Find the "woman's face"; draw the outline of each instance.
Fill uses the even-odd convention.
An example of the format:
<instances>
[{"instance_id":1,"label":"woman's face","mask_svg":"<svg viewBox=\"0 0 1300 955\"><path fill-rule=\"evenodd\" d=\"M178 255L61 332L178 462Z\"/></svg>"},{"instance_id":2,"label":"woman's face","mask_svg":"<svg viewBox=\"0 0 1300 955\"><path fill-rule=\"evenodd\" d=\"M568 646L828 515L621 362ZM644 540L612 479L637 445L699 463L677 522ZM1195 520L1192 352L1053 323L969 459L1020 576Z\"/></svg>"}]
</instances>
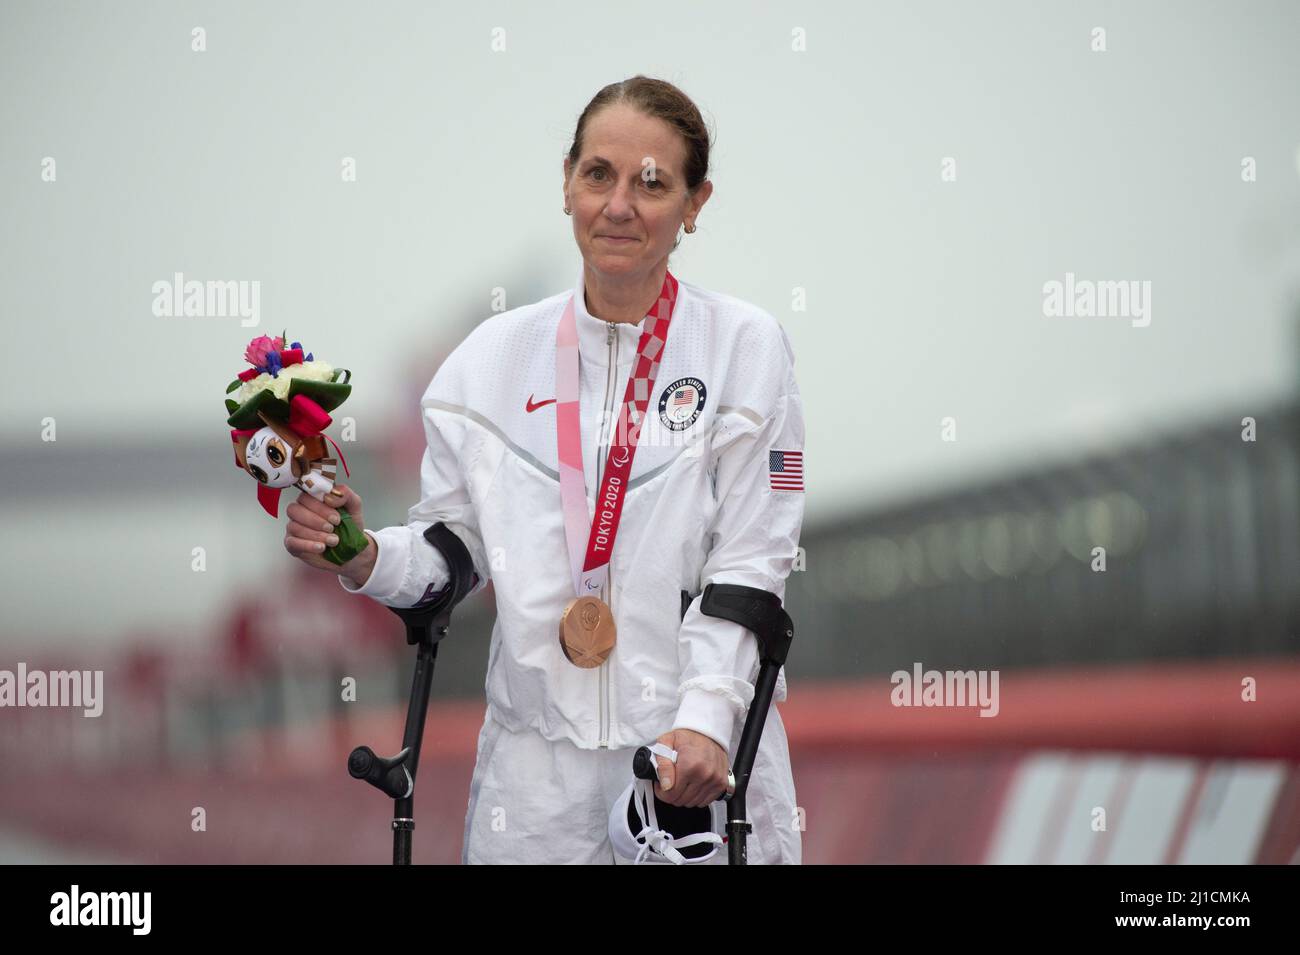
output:
<instances>
[{"instance_id":1,"label":"woman's face","mask_svg":"<svg viewBox=\"0 0 1300 955\"><path fill-rule=\"evenodd\" d=\"M565 204L572 212L574 233L586 265L605 275L644 275L666 260L682 224L691 225L713 188L709 181L703 182L692 199L687 193L684 180L685 143L677 132L665 121L649 116L623 103L604 108L588 120L581 155L573 168L567 156L564 161Z\"/></svg>"}]
</instances>

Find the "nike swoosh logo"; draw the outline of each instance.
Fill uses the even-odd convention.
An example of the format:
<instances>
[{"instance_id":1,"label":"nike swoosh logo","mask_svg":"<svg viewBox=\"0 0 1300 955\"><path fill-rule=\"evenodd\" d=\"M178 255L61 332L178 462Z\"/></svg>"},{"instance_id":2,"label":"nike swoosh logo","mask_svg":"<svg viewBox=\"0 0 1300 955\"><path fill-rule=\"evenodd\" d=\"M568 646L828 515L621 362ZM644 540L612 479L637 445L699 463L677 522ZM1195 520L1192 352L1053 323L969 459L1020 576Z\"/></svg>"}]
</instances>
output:
<instances>
[{"instance_id":1,"label":"nike swoosh logo","mask_svg":"<svg viewBox=\"0 0 1300 955\"><path fill-rule=\"evenodd\" d=\"M556 402L555 398L549 399L534 403L533 400L533 395L530 394L529 398L526 403L526 411L530 413L548 404Z\"/></svg>"}]
</instances>

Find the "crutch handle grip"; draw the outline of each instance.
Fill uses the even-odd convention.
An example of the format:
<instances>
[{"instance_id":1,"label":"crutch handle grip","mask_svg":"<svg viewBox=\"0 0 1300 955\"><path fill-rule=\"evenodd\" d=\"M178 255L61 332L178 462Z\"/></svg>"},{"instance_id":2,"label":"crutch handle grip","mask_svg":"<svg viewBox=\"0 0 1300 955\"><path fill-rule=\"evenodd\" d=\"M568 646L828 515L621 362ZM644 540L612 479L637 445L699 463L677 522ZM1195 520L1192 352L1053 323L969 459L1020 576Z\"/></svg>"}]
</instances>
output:
<instances>
[{"instance_id":1,"label":"crutch handle grip","mask_svg":"<svg viewBox=\"0 0 1300 955\"><path fill-rule=\"evenodd\" d=\"M638 748L634 756L633 772L635 777L653 782L658 781L658 775L656 769L655 756L646 745ZM729 767L728 772L728 782L726 791L716 797L715 801L727 799L735 793L735 776Z\"/></svg>"}]
</instances>

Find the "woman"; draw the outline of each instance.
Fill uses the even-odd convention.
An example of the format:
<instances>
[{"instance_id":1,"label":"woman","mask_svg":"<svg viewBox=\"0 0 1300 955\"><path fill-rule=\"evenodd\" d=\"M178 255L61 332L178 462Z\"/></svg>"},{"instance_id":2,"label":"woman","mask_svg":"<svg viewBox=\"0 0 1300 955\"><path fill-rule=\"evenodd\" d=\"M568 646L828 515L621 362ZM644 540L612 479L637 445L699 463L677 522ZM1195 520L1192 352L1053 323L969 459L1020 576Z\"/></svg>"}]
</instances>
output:
<instances>
[{"instance_id":1,"label":"woman","mask_svg":"<svg viewBox=\"0 0 1300 955\"><path fill-rule=\"evenodd\" d=\"M439 520L466 542L481 588L493 580L497 610L486 680L487 714L479 739L464 837L463 862L617 863L608 835L608 813L630 782L634 749L656 741L678 752L676 765L660 756L656 798L673 806L708 806L724 788L758 670L756 641L744 627L700 612L700 594L709 581L749 585L783 595L803 519L803 417L788 337L773 316L745 302L680 281L666 268L681 226L690 234L713 188L707 177L709 136L696 105L670 83L639 76L603 88L582 113L564 166L563 197L583 261L574 289L487 319L444 361L421 401L428 448L422 464L422 498L403 525L366 533L373 545L340 569L320 557L339 512L305 494L287 508L286 550L313 566L339 573L343 588L390 606L409 607L433 598L447 581L447 564L420 535ZM774 704L769 713L748 792L751 863L799 863L801 814L796 805L784 727ZM361 498L342 485L338 500L363 529ZM783 673L774 700L785 699Z\"/></svg>"}]
</instances>

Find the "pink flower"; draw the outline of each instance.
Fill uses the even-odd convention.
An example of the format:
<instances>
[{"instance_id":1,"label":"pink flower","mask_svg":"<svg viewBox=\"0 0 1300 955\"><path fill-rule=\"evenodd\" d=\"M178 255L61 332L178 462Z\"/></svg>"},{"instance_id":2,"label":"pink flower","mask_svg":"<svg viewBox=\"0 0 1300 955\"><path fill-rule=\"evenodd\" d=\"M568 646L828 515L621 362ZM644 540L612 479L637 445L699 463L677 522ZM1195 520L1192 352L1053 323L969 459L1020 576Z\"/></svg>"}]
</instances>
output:
<instances>
[{"instance_id":1,"label":"pink flower","mask_svg":"<svg viewBox=\"0 0 1300 955\"><path fill-rule=\"evenodd\" d=\"M284 340L278 336L274 338L263 335L251 341L245 352L245 358L251 365L261 368L266 367L268 354L273 351L277 352L284 348Z\"/></svg>"}]
</instances>

